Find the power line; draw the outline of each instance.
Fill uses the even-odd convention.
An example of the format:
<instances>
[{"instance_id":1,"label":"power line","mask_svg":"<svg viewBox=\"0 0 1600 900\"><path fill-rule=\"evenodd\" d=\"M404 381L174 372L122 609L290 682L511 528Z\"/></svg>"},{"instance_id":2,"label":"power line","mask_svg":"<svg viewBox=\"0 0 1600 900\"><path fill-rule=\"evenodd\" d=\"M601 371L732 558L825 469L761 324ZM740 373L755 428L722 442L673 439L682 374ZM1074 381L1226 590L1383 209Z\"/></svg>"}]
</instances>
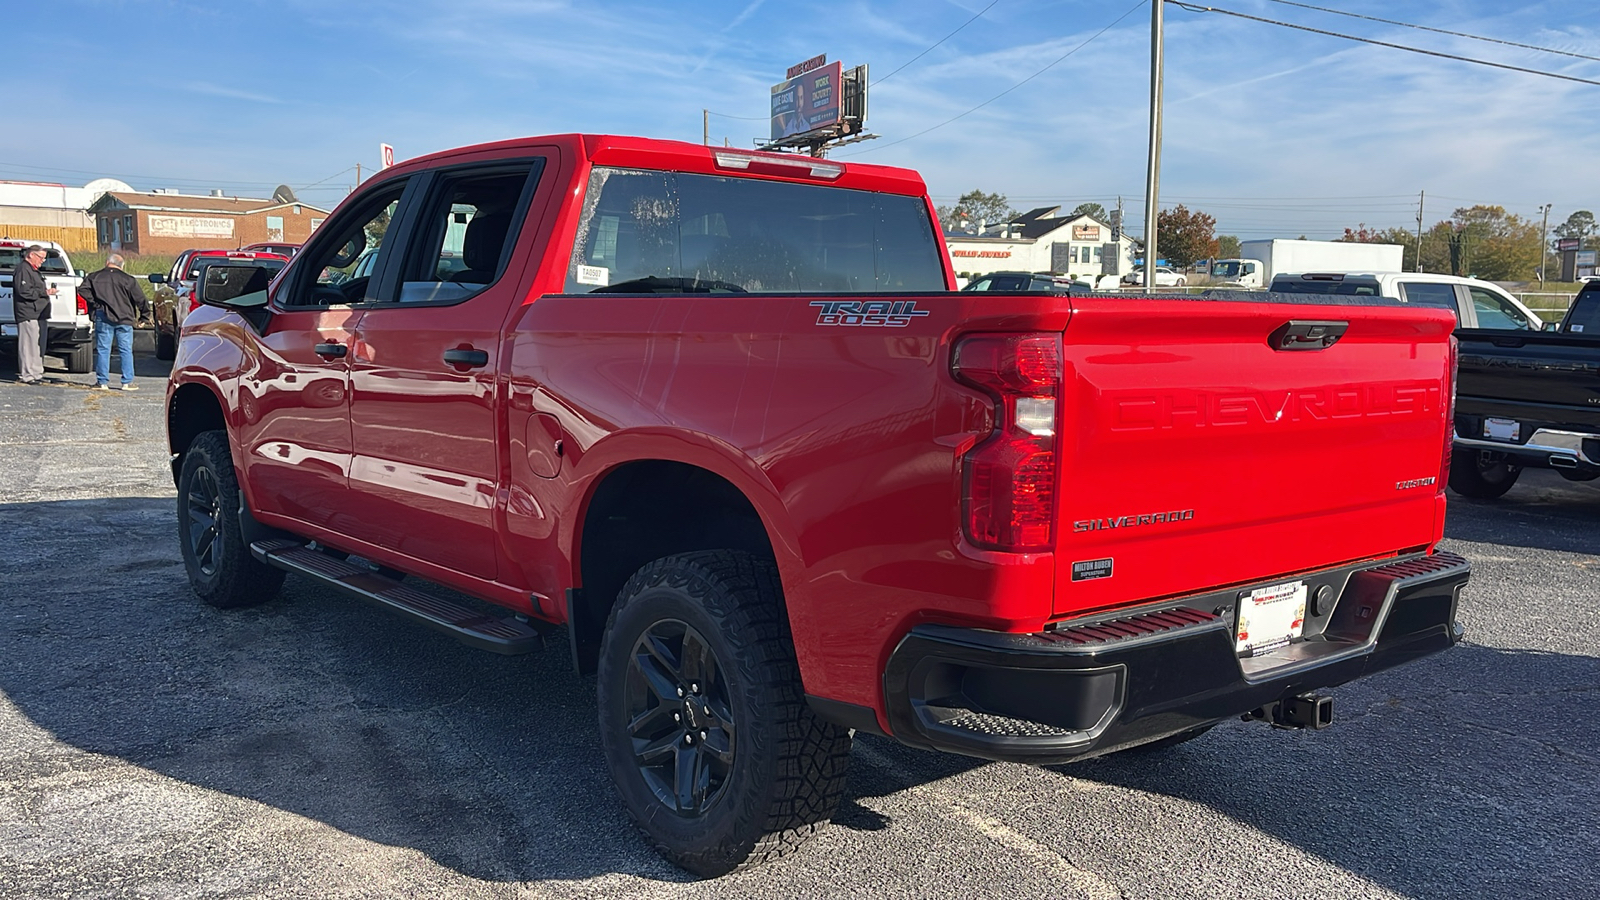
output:
<instances>
[{"instance_id":1,"label":"power line","mask_svg":"<svg viewBox=\"0 0 1600 900\"><path fill-rule=\"evenodd\" d=\"M1600 81L1479 59L1361 37L1260 17L1220 8L1194 5L1176 0L1169 0L1173 5L1191 12L1202 13L1211 12L1277 26L1436 57L1586 84L1600 86Z\"/></svg>"},{"instance_id":2,"label":"power line","mask_svg":"<svg viewBox=\"0 0 1600 900\"><path fill-rule=\"evenodd\" d=\"M917 133L882 145L875 145L853 154L846 154L844 159L884 149L919 137L950 124L990 104L1036 78L1077 52L1121 22L1149 0L1139 0L1119 17L1076 46L1037 71L998 94L958 115Z\"/></svg>"},{"instance_id":3,"label":"power line","mask_svg":"<svg viewBox=\"0 0 1600 900\"><path fill-rule=\"evenodd\" d=\"M1590 61L1600 62L1600 58L1577 53L1460 32L1409 23L1307 4L1290 0L1271 0L1271 2L1337 15L1426 31L1474 40L1565 56Z\"/></svg>"},{"instance_id":4,"label":"power line","mask_svg":"<svg viewBox=\"0 0 1600 900\"><path fill-rule=\"evenodd\" d=\"M992 0L990 3L956 29L930 46L902 65L876 81L872 82L871 86L875 86L889 79L899 72L911 65L955 35L982 16L1000 0Z\"/></svg>"},{"instance_id":5,"label":"power line","mask_svg":"<svg viewBox=\"0 0 1600 900\"><path fill-rule=\"evenodd\" d=\"M770 121L770 117L766 116L760 117L750 117L736 116L719 113L714 111L706 110L709 115L732 119L747 121Z\"/></svg>"}]
</instances>

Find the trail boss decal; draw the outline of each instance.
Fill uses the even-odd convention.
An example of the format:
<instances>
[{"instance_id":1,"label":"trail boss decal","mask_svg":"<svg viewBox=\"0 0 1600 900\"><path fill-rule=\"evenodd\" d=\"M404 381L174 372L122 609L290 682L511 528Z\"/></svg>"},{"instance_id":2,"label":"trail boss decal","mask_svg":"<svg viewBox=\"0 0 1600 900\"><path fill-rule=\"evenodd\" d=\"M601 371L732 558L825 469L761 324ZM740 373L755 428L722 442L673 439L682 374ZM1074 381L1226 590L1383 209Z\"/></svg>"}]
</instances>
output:
<instances>
[{"instance_id":1,"label":"trail boss decal","mask_svg":"<svg viewBox=\"0 0 1600 900\"><path fill-rule=\"evenodd\" d=\"M811 301L810 306L821 308L815 324L825 326L887 327L906 327L912 318L931 315L929 310L916 310L916 302L912 300L884 301Z\"/></svg>"}]
</instances>

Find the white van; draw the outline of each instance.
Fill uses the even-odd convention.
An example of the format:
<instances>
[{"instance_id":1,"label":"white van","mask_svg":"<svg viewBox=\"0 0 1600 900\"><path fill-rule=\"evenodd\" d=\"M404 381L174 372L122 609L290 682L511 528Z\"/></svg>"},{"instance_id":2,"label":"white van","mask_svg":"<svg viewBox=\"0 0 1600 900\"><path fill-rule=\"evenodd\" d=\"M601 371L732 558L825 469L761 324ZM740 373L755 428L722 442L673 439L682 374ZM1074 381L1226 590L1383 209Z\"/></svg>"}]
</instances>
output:
<instances>
[{"instance_id":1,"label":"white van","mask_svg":"<svg viewBox=\"0 0 1600 900\"><path fill-rule=\"evenodd\" d=\"M1403 273L1321 273L1281 274L1273 278L1270 291L1287 293L1316 293L1363 296L1385 296L1418 305L1448 308L1455 312L1460 327L1494 329L1539 331L1546 327L1538 315L1497 285L1477 279L1440 274Z\"/></svg>"}]
</instances>

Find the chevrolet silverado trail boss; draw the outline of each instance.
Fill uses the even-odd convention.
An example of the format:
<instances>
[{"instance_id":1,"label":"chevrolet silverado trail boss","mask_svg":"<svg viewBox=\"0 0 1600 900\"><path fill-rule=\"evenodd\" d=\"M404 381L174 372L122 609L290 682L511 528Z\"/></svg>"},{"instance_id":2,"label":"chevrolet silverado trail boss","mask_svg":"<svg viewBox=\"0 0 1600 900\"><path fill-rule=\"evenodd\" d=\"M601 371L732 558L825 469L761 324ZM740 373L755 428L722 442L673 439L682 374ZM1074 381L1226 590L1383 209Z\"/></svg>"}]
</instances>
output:
<instances>
[{"instance_id":1,"label":"chevrolet silverado trail boss","mask_svg":"<svg viewBox=\"0 0 1600 900\"><path fill-rule=\"evenodd\" d=\"M275 278L246 265L210 267L198 310L185 319L169 386L168 419L181 548L194 592L217 608L267 601L293 571L500 652L520 652L563 623L577 669L596 673L601 743L621 800L655 848L689 871L712 876L785 853L827 822L841 797L853 729L981 758L1056 763L1157 742L1176 743L1241 714L1287 727L1320 727L1332 720L1327 688L1453 645L1466 561L1435 549L1444 525L1454 354L1451 313L1368 299L1253 296L1250 301L957 291L923 180L908 170L635 138L565 134L477 146L405 161L361 186ZM462 268L440 265L459 229Z\"/></svg>"}]
</instances>

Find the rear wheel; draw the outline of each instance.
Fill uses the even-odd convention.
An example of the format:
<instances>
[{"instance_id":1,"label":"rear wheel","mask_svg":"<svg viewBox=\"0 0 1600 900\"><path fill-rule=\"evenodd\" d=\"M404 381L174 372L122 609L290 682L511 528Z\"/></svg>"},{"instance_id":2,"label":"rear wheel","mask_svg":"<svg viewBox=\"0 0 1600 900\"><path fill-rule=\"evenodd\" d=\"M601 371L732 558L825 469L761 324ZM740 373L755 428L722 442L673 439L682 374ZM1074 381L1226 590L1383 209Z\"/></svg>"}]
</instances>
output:
<instances>
[{"instance_id":1,"label":"rear wheel","mask_svg":"<svg viewBox=\"0 0 1600 900\"><path fill-rule=\"evenodd\" d=\"M849 731L816 718L804 698L774 563L741 551L707 551L663 558L644 567L623 588L603 636L598 675L600 732L611 774L626 808L657 850L670 861L701 876L715 876L782 856L798 847L829 821L841 797L850 749Z\"/></svg>"},{"instance_id":2,"label":"rear wheel","mask_svg":"<svg viewBox=\"0 0 1600 900\"><path fill-rule=\"evenodd\" d=\"M1449 483L1450 488L1463 496L1480 499L1493 499L1502 496L1515 484L1522 470L1507 454L1495 451L1476 450L1467 452L1457 452L1452 456Z\"/></svg>"},{"instance_id":3,"label":"rear wheel","mask_svg":"<svg viewBox=\"0 0 1600 900\"><path fill-rule=\"evenodd\" d=\"M93 371L95 347L90 343L82 343L73 346L71 350L64 358L67 371L74 374L83 374Z\"/></svg>"},{"instance_id":4,"label":"rear wheel","mask_svg":"<svg viewBox=\"0 0 1600 900\"><path fill-rule=\"evenodd\" d=\"M287 573L254 559L243 538L240 526L241 499L225 431L216 431L199 434L187 448L180 474L178 503L180 548L193 590L205 603L222 609L261 604L277 594Z\"/></svg>"}]
</instances>

